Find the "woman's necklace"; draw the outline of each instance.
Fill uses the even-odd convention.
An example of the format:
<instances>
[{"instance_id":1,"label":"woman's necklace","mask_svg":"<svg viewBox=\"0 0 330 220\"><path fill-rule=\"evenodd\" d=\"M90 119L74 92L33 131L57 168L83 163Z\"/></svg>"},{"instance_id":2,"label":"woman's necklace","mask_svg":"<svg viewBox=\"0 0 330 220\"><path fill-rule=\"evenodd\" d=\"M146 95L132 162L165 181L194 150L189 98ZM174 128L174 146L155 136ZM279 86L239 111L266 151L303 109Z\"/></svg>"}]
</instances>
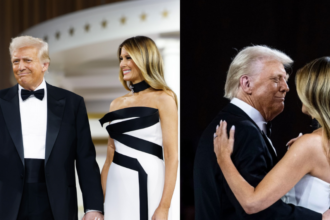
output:
<instances>
[{"instance_id":1,"label":"woman's necklace","mask_svg":"<svg viewBox=\"0 0 330 220\"><path fill-rule=\"evenodd\" d=\"M135 84L133 84L129 86L132 92L133 93L137 93L146 89L150 87L149 83L148 85L147 82L143 81L140 82Z\"/></svg>"}]
</instances>

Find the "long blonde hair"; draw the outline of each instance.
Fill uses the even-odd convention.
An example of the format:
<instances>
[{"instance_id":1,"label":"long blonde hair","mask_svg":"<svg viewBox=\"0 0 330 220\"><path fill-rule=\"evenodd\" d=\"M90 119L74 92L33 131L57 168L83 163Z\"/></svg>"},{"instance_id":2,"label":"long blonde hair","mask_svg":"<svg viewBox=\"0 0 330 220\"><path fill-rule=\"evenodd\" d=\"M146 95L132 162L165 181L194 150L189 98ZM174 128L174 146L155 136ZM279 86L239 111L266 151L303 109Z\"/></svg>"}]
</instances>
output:
<instances>
[{"instance_id":1,"label":"long blonde hair","mask_svg":"<svg viewBox=\"0 0 330 220\"><path fill-rule=\"evenodd\" d=\"M124 46L125 49L139 69L142 77L154 90L159 90L164 91L174 98L177 106L177 98L175 93L168 86L165 81L164 76L163 65L163 61L159 51L156 45L153 40L147 37L143 36L137 36L125 40L124 42L119 45L118 51L117 55L120 63L121 50ZM123 79L123 73L121 68L119 74L119 78L125 89L130 91L129 85L132 83L128 82Z\"/></svg>"},{"instance_id":2,"label":"long blonde hair","mask_svg":"<svg viewBox=\"0 0 330 220\"><path fill-rule=\"evenodd\" d=\"M305 106L309 114L318 121L322 128L323 132L323 146L329 161L330 159L329 155L330 147L329 149L330 131L330 57L322 57L312 61L297 71L296 78L295 77L296 82L297 92L300 99Z\"/></svg>"}]
</instances>

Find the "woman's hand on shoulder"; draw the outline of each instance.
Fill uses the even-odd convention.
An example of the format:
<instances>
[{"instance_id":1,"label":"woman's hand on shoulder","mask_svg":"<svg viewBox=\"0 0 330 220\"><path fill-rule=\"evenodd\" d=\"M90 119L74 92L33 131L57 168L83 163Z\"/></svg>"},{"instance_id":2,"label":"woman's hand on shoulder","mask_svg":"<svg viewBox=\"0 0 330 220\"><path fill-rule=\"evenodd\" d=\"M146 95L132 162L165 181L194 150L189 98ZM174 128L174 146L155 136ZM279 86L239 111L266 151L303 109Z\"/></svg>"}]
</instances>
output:
<instances>
[{"instance_id":1,"label":"woman's hand on shoulder","mask_svg":"<svg viewBox=\"0 0 330 220\"><path fill-rule=\"evenodd\" d=\"M290 146L299 138L302 136L302 133L298 133L300 134L295 138L291 139L286 145L288 148L289 151Z\"/></svg>"},{"instance_id":2,"label":"woman's hand on shoulder","mask_svg":"<svg viewBox=\"0 0 330 220\"><path fill-rule=\"evenodd\" d=\"M291 144L290 150L293 149L297 151L300 150L309 155L309 153L313 153L318 146L322 146L322 136L318 133L309 133L311 134L307 134L300 136Z\"/></svg>"},{"instance_id":3,"label":"woman's hand on shoulder","mask_svg":"<svg viewBox=\"0 0 330 220\"><path fill-rule=\"evenodd\" d=\"M323 136L319 133L309 133L311 134L306 134L301 136L292 144L290 148L286 154L290 153L291 154L291 158L300 157L301 165L304 166L308 166L311 172L315 167L316 167L319 162L320 158L323 154L322 137Z\"/></svg>"},{"instance_id":4,"label":"woman's hand on shoulder","mask_svg":"<svg viewBox=\"0 0 330 220\"><path fill-rule=\"evenodd\" d=\"M220 127L219 124L216 128L216 132L214 135L214 151L216 155L218 163L221 167L222 162L227 159L229 159L233 151L234 141L235 126L232 126L230 130L230 134L228 138L227 131L227 125L226 121L220 121Z\"/></svg>"}]
</instances>

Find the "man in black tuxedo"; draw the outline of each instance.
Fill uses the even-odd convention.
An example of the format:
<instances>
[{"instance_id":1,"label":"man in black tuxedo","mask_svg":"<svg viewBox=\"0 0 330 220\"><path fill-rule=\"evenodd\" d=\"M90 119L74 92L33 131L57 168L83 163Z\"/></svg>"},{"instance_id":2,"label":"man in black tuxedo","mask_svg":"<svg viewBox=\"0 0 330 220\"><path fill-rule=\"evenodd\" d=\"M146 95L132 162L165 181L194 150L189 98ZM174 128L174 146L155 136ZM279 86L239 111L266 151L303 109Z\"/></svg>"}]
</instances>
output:
<instances>
[{"instance_id":1,"label":"man in black tuxedo","mask_svg":"<svg viewBox=\"0 0 330 220\"><path fill-rule=\"evenodd\" d=\"M84 220L103 220L103 195L101 185L99 168L95 159L96 155L94 146L92 142L85 104L83 98L71 92L47 84L44 79L44 74L48 68L50 60L48 54L48 44L40 39L27 36L14 38L10 45L10 52L14 75L18 84L10 88L0 91L0 219L11 220L77 220L77 201L75 175L75 163L78 174L84 202L85 212Z\"/></svg>"},{"instance_id":2,"label":"man in black tuxedo","mask_svg":"<svg viewBox=\"0 0 330 220\"><path fill-rule=\"evenodd\" d=\"M281 220L322 220L322 214L300 207L287 204L279 200L268 208L258 213L249 215L242 208L229 187L220 169L214 152L213 137L216 127L222 119L228 123L228 129L235 124L235 139L232 159L234 164L240 173L254 188L275 165L278 161L276 151L269 138L270 130L269 122L284 110L284 98L289 89L286 82L287 78L284 66L290 65L293 61L288 56L281 52L264 46L252 46L244 49L235 57L230 66L227 77L225 88L225 97L230 99L231 103L221 110L216 117L205 130L200 140L196 153L194 171L194 180L195 200L196 220L236 220L240 219L263 220ZM323 215L323 219L329 219L328 212Z\"/></svg>"}]
</instances>

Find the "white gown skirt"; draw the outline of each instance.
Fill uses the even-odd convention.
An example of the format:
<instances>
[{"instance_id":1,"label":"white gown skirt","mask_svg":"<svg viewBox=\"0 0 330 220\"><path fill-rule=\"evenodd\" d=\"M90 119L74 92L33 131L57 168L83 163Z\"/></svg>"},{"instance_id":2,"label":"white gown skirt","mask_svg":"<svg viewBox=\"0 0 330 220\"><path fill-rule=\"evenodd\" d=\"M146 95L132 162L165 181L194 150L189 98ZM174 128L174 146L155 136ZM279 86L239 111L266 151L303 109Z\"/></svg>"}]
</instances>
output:
<instances>
[{"instance_id":1,"label":"white gown skirt","mask_svg":"<svg viewBox=\"0 0 330 220\"><path fill-rule=\"evenodd\" d=\"M159 120L157 121L156 114L155 119L157 123L152 123L139 129L129 131L118 135L114 132L122 128L120 123L137 120L139 118L130 118L122 120L115 120L110 123L110 128L114 127L116 129L110 131L115 144L116 149L113 161L110 166L107 179L105 201L104 205L105 213L105 220L151 220L153 215L161 200L163 193L165 177L165 165L162 157L163 153L162 146L162 134ZM140 149L135 148L140 140ZM153 152L156 147L158 149L156 153ZM169 211L169 220L171 219ZM129 138L133 141L128 141ZM126 129L126 125L123 129Z\"/></svg>"}]
</instances>

